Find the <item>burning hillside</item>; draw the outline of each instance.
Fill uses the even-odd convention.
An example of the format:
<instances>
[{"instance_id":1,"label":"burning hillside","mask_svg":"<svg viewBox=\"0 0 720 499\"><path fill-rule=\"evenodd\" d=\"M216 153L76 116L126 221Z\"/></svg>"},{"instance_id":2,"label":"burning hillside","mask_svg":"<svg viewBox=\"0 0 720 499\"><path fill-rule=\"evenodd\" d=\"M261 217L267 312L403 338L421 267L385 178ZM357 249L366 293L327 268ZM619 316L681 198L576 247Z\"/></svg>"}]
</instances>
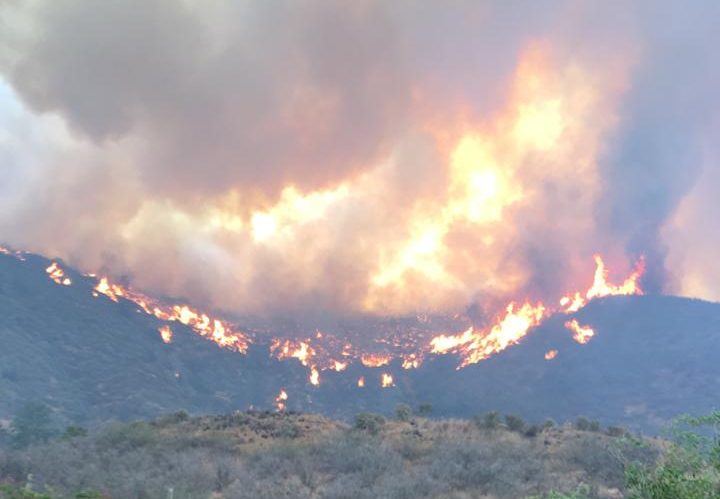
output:
<instances>
[{"instance_id":1,"label":"burning hillside","mask_svg":"<svg viewBox=\"0 0 720 499\"><path fill-rule=\"evenodd\" d=\"M362 345L354 344L347 338L352 336L341 330L333 333L317 331L305 337L274 336L272 331L247 331L238 325L185 304L172 304L110 281L108 277L101 277L91 274L84 277L96 281L92 293L95 298L104 297L117 304L121 299L135 304L139 311L165 322L158 330L164 343L172 343L172 323L183 324L202 337L215 343L220 347L245 354L250 344L256 342L269 345L270 355L280 360L295 360L308 369L308 382L312 385L320 385L322 371L343 371L353 364L380 369L398 360L403 369L415 369L421 366L426 355L459 355L461 368L480 362L518 343L532 330L553 314L571 314L578 311L591 299L607 296L643 294L639 282L643 272L642 258L628 277L617 286L608 281L608 271L601 256L594 256L596 265L593 282L586 291L572 293L552 303L511 302L487 324L473 324L469 317L457 315L453 320L446 319L442 322L470 323L466 329L458 333L439 331L429 317L417 317L404 326L385 331L381 322L374 324L379 330L372 343ZM566 326L578 343L587 343L594 334L592 327L580 325L575 318L567 320ZM58 261L53 261L46 271L50 279L58 285L71 286L72 282ZM380 385L385 388L395 386L391 375L383 372ZM0 247L3 254L20 259L24 253ZM364 379L358 378L358 386L364 385Z\"/></svg>"}]
</instances>

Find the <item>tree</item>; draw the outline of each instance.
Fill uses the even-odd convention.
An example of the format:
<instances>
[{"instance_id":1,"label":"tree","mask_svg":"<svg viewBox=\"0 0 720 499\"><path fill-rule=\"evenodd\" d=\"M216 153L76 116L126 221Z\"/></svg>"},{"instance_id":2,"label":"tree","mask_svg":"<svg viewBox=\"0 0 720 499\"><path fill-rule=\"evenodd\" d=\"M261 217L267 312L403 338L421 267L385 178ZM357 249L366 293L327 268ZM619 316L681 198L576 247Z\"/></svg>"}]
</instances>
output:
<instances>
[{"instance_id":1,"label":"tree","mask_svg":"<svg viewBox=\"0 0 720 499\"><path fill-rule=\"evenodd\" d=\"M57 434L57 431L53 428L52 415L51 411L46 405L39 403L27 403L18 413L13 419L10 426L10 432L11 444L17 448L23 448L33 444L45 442Z\"/></svg>"}]
</instances>

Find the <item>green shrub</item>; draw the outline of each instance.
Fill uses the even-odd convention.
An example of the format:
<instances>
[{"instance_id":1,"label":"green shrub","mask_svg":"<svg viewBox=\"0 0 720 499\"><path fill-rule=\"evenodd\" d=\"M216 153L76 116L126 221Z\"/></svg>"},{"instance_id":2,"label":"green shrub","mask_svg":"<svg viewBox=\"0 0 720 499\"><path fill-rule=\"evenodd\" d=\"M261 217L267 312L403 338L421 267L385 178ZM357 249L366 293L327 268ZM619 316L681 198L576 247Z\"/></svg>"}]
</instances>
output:
<instances>
[{"instance_id":1,"label":"green shrub","mask_svg":"<svg viewBox=\"0 0 720 499\"><path fill-rule=\"evenodd\" d=\"M481 416L477 416L473 419L475 423L480 429L491 430L498 428L500 424L500 414L496 411L490 411Z\"/></svg>"},{"instance_id":2,"label":"green shrub","mask_svg":"<svg viewBox=\"0 0 720 499\"><path fill-rule=\"evenodd\" d=\"M543 423L543 429L551 429L555 427L556 427L556 423L553 419L549 418L547 418Z\"/></svg>"},{"instance_id":3,"label":"green shrub","mask_svg":"<svg viewBox=\"0 0 720 499\"><path fill-rule=\"evenodd\" d=\"M376 434L380 432L385 423L385 418L379 414L369 413L360 413L355 416L354 428L359 430L366 431L372 434Z\"/></svg>"},{"instance_id":4,"label":"green shrub","mask_svg":"<svg viewBox=\"0 0 720 499\"><path fill-rule=\"evenodd\" d=\"M587 418L583 416L579 416L576 420L574 424L574 428L577 430L582 431L589 431L591 427L591 421Z\"/></svg>"},{"instance_id":5,"label":"green shrub","mask_svg":"<svg viewBox=\"0 0 720 499\"><path fill-rule=\"evenodd\" d=\"M422 416L427 416L431 414L433 409L431 404L429 403L423 403L418 406L417 413Z\"/></svg>"},{"instance_id":6,"label":"green shrub","mask_svg":"<svg viewBox=\"0 0 720 499\"><path fill-rule=\"evenodd\" d=\"M10 440L13 447L18 448L24 448L30 445L45 442L57 435L57 430L53 427L52 414L50 409L43 404L37 403L27 403L13 419L10 426Z\"/></svg>"},{"instance_id":7,"label":"green shrub","mask_svg":"<svg viewBox=\"0 0 720 499\"><path fill-rule=\"evenodd\" d=\"M621 437L625 435L626 434L626 430L624 428L616 426L609 426L606 430L606 434L612 437Z\"/></svg>"},{"instance_id":8,"label":"green shrub","mask_svg":"<svg viewBox=\"0 0 720 499\"><path fill-rule=\"evenodd\" d=\"M401 403L396 406L395 411L395 416L398 421L406 422L410 420L412 416L412 410L410 406L403 403Z\"/></svg>"},{"instance_id":9,"label":"green shrub","mask_svg":"<svg viewBox=\"0 0 720 499\"><path fill-rule=\"evenodd\" d=\"M510 431L517 432L523 432L524 428L525 428L525 424L524 420L520 417L512 414L506 414L505 417L505 424Z\"/></svg>"},{"instance_id":10,"label":"green shrub","mask_svg":"<svg viewBox=\"0 0 720 499\"><path fill-rule=\"evenodd\" d=\"M671 430L673 444L659 464L654 467L645 466L635 462L628 463L626 470L626 482L630 499L720 499L720 410L709 415L697 418L686 416L677 420Z\"/></svg>"}]
</instances>

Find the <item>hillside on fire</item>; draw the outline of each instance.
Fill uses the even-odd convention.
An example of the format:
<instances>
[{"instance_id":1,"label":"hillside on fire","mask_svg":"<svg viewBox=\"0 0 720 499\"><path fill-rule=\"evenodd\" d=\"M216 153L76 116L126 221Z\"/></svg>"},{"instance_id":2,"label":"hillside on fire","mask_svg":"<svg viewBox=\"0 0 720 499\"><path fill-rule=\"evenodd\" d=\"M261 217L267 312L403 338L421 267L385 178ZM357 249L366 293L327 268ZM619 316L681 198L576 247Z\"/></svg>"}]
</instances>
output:
<instances>
[{"instance_id":1,"label":"hillside on fire","mask_svg":"<svg viewBox=\"0 0 720 499\"><path fill-rule=\"evenodd\" d=\"M391 358L376 365L346 356L344 369L320 369L316 376L302 355L278 356L271 340L256 339L244 352L222 346L178 321L163 321L122 296L116 302L97 292L99 278L82 274L39 256L0 254L0 417L9 420L27 401L47 403L58 419L68 424L93 425L104 421L146 418L181 409L194 413L215 413L252 408L314 411L345 420L361 410L390 414L397 403L431 404L437 417L468 417L490 410L512 412L530 419L553 418L563 422L589 413L603 423L654 432L681 412L705 413L717 406L716 388L720 375L717 353L720 349L720 305L682 298L655 296L620 296L595 299L573 314L557 312L532 328L512 346L474 364L458 369L464 359L456 354L428 354L415 366L404 365L402 358ZM417 331L418 326L431 327L434 319L412 317L392 320L394 330ZM365 319L352 327L365 327L369 334L388 327L388 321ZM578 324L591 325L592 337L584 338L567 327L572 316ZM304 348L316 353L320 344L317 340ZM437 321L443 327L451 327L452 321ZM51 274L61 268L65 269L59 278ZM165 328L173 332L171 339L163 335Z\"/></svg>"}]
</instances>

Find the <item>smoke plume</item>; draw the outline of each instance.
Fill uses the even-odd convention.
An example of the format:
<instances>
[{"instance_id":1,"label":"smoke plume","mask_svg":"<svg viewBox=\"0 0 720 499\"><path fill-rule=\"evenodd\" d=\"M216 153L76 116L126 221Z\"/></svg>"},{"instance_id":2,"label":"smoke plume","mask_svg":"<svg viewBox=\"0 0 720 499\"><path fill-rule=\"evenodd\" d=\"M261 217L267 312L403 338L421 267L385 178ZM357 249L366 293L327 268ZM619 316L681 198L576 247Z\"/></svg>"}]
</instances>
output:
<instances>
[{"instance_id":1,"label":"smoke plume","mask_svg":"<svg viewBox=\"0 0 720 499\"><path fill-rule=\"evenodd\" d=\"M476 304L491 310L506 299L560 295L593 273L593 253L603 253L620 273L642 254L647 257L649 290L720 297L710 278L720 267L707 259L714 237L704 213L718 208L712 183L717 184L717 126L720 36L713 23L720 13L717 2L639 2L367 1L108 0L101 2L66 0L0 1L0 242L58 257L87 271L102 271L151 292L184 298L228 312L248 314L395 314L454 311ZM694 262L699 258L713 269L703 273Z\"/></svg>"}]
</instances>

